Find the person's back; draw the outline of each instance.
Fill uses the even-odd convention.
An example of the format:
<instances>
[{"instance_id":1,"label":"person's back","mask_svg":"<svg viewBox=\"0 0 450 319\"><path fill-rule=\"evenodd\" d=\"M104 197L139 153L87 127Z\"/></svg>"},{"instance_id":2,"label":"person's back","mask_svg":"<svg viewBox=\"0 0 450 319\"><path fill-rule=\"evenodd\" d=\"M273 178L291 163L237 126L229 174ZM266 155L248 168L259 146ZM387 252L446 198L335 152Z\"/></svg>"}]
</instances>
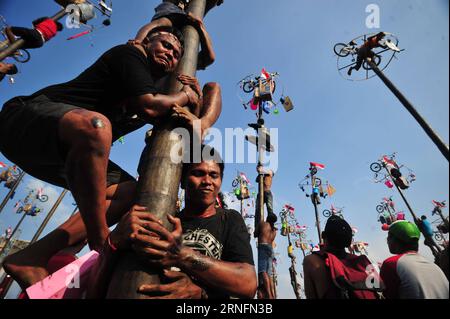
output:
<instances>
[{"instance_id":1,"label":"person's back","mask_svg":"<svg viewBox=\"0 0 450 319\"><path fill-rule=\"evenodd\" d=\"M402 299L449 299L449 286L447 278L441 269L433 263L427 260L422 256L415 252L411 252L404 254L395 256L388 259L384 262L381 270L384 282L389 281L396 284L385 293L387 298ZM387 271L390 275L386 276Z\"/></svg>"},{"instance_id":2,"label":"person's back","mask_svg":"<svg viewBox=\"0 0 450 319\"><path fill-rule=\"evenodd\" d=\"M262 244L263 243L268 244L272 244L273 240L274 241L276 234L276 230L274 227L273 228L269 222L263 222L262 224L261 222L261 227L260 232L258 238L258 243Z\"/></svg>"},{"instance_id":3,"label":"person's back","mask_svg":"<svg viewBox=\"0 0 450 319\"><path fill-rule=\"evenodd\" d=\"M390 252L396 255L385 260L381 268L380 275L386 286L384 294L387 299L449 299L449 283L444 273L438 266L427 260L418 253L420 234L418 227L413 222L403 221L397 221L390 226L387 240Z\"/></svg>"}]
</instances>

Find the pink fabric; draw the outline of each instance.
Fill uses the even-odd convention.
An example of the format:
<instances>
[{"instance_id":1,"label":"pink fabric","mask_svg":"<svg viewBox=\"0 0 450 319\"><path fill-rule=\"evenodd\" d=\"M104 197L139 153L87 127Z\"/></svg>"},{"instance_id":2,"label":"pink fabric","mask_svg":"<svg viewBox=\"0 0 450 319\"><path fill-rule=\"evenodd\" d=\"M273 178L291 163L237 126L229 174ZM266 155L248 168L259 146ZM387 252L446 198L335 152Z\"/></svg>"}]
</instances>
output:
<instances>
[{"instance_id":1,"label":"pink fabric","mask_svg":"<svg viewBox=\"0 0 450 319\"><path fill-rule=\"evenodd\" d=\"M30 299L81 299L87 287L90 270L94 266L99 255L96 251L91 251L91 252L76 260L55 272L43 280L28 288L26 291Z\"/></svg>"}]
</instances>

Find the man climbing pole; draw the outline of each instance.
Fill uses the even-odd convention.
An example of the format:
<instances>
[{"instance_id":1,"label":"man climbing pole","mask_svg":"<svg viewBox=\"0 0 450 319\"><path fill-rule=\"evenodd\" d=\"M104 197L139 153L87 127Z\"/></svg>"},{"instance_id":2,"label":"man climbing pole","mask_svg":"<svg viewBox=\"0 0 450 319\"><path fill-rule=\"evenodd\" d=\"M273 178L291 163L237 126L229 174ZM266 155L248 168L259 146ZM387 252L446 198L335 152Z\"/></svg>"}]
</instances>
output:
<instances>
[{"instance_id":1,"label":"man climbing pole","mask_svg":"<svg viewBox=\"0 0 450 319\"><path fill-rule=\"evenodd\" d=\"M62 31L64 26L59 22L52 19L48 17L42 17L32 22L34 29L14 26L9 26L4 30L11 45L16 41L16 37L20 37L21 39L25 40L25 44L21 49L30 49L39 48L43 46L45 42L47 42L51 39L56 36L57 32Z\"/></svg>"},{"instance_id":2,"label":"man climbing pole","mask_svg":"<svg viewBox=\"0 0 450 319\"><path fill-rule=\"evenodd\" d=\"M376 55L374 53L372 50L378 47L387 48L387 46L386 45L381 43L381 42L386 35L387 34L383 32L379 32L379 33L367 39L362 46L357 49L358 50L357 61L355 66L349 68L348 73L349 76L351 76L353 70L359 71L365 59L369 57L372 58Z\"/></svg>"},{"instance_id":3,"label":"man climbing pole","mask_svg":"<svg viewBox=\"0 0 450 319\"><path fill-rule=\"evenodd\" d=\"M140 164L142 171L139 180L135 202L138 205L146 207L161 220L169 230L172 226L166 216L174 213L182 170L181 163L173 161L173 148L180 150L180 140L174 138L174 131L177 127L174 121L158 122L154 127L149 143L143 153ZM110 283L108 290L107 298L146 298L136 292L138 288L142 283L159 284L161 280L159 269L145 267L133 252L128 252L118 262ZM182 30L186 40L185 54L175 73L194 76L197 65L199 50L199 38L198 31L190 25L185 25ZM192 0L183 2L189 5L184 9L199 19L204 17L205 12L223 2L219 0ZM178 92L182 87L175 75L171 75L165 85L165 91L171 93ZM183 155L183 151L177 154Z\"/></svg>"},{"instance_id":4,"label":"man climbing pole","mask_svg":"<svg viewBox=\"0 0 450 319\"><path fill-rule=\"evenodd\" d=\"M111 142L149 123L164 120L173 113L174 105L187 106L198 108L201 94L195 85L184 85L181 92L163 96L156 86L156 81L175 70L183 53L183 36L178 30L171 28L152 29L142 44L116 46L105 53L93 65L72 81L43 89L30 96L17 97L7 102L0 113L0 151L8 158L34 177L71 190L82 215L74 216L56 230L19 253L8 257L4 265L5 270L24 288L48 276L45 266L51 256L63 248L76 244L87 237L90 248L96 250L102 247L109 233L108 225L114 224L132 206L136 183L134 178L108 159ZM31 160L28 155L31 151L34 155Z\"/></svg>"},{"instance_id":5,"label":"man climbing pole","mask_svg":"<svg viewBox=\"0 0 450 319\"><path fill-rule=\"evenodd\" d=\"M243 219L237 211L216 207L216 200L221 188L224 169L224 164L216 151L208 146L202 146L202 154L208 154L200 163L183 163L182 186L185 191L185 208L174 217L168 214L167 218L174 227L172 231L163 226L154 214L150 214L147 209L136 205L122 219L105 244L92 279L96 284L91 286L90 297L103 297L112 270L121 252L132 249L144 260L147 270L150 264L158 268L166 280L158 284L143 282L138 287L139 293L157 299L223 299L231 296L248 299L254 298L256 288L256 277L249 235ZM177 267L181 272L171 271L171 267ZM213 157L208 159L210 153Z\"/></svg>"},{"instance_id":6,"label":"man climbing pole","mask_svg":"<svg viewBox=\"0 0 450 319\"><path fill-rule=\"evenodd\" d=\"M257 165L257 170L258 174L263 176L263 185L264 193L263 195L264 203L267 207L268 219L269 220L277 220L277 216L273 212L273 195L271 189L273 178L275 174L272 170L268 169L264 169L261 165ZM264 209L260 204L260 195L258 193L256 203L256 214L259 214L259 219L255 217L255 231L254 236L258 238L258 230L261 219L261 215L260 211ZM259 183L259 175L255 181ZM270 219L269 218L270 215Z\"/></svg>"},{"instance_id":7,"label":"man climbing pole","mask_svg":"<svg viewBox=\"0 0 450 319\"><path fill-rule=\"evenodd\" d=\"M261 211L256 209L255 220L260 222L255 231L254 235L258 237L257 250L258 248L258 299L275 299L272 287L273 283L271 279L272 275L273 247L273 243L276 237L277 229L274 224L276 223L278 217L274 214L268 214L266 221L267 222L261 221Z\"/></svg>"},{"instance_id":8,"label":"man climbing pole","mask_svg":"<svg viewBox=\"0 0 450 319\"><path fill-rule=\"evenodd\" d=\"M168 27L175 27L180 29L185 25L192 25L197 31L200 37L201 46L202 50L199 52L197 67L198 70L203 70L215 61L215 55L211 39L201 19L199 19L190 13L186 13L185 10L186 5L184 0L169 0L164 2L155 8L155 14L150 22L141 28L132 42L138 43L145 39L146 34L152 29L163 26Z\"/></svg>"}]
</instances>

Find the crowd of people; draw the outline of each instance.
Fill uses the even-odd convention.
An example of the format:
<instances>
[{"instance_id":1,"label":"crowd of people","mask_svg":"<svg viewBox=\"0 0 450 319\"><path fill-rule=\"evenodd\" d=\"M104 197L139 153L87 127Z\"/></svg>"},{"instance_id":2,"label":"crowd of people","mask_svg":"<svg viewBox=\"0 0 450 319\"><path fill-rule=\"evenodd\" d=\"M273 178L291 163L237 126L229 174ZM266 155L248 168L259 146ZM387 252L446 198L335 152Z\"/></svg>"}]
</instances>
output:
<instances>
[{"instance_id":1,"label":"crowd of people","mask_svg":"<svg viewBox=\"0 0 450 319\"><path fill-rule=\"evenodd\" d=\"M159 269L164 280L159 284L143 283L137 291L151 298L176 298L183 299L250 298L275 299L272 275L273 245L277 231L271 189L274 172L258 167L264 186L264 199L268 212L266 220L261 215L264 209L257 200L254 235L258 240L258 266L256 270L247 227L239 212L218 207L216 200L220 192L225 166L215 150L203 145L202 154L216 154L197 163L183 163L181 185L185 192L185 207L167 218L173 229L169 229L146 208L135 204L136 180L108 158L113 141L148 124L174 120L190 128L195 120L200 118L203 132L213 125L220 115L222 104L220 86L216 83L207 83L202 90L196 78L180 74L177 79L183 87L179 93L166 94L161 85L167 75L175 71L184 53L184 40L179 28L186 23L194 25L199 32L202 46L199 68L205 68L215 60L210 39L201 21L185 13L178 1L167 1L157 7L155 17L139 31L135 39L107 51L91 66L73 80L45 88L29 96L16 97L5 103L0 113L0 152L33 177L71 190L80 211L55 230L33 244L5 259L2 267L24 289L41 281L50 274L49 261L60 252L87 243L91 249L100 252L100 257L92 270L87 296L91 298L104 298L116 263L124 251L132 250L150 267ZM368 276L367 269L372 265L366 256L356 256L345 251L352 243L352 229L344 219L333 215L326 223L321 250L306 257L303 264L306 297L311 299L344 298L449 298L448 279L440 268L419 255L418 248L420 233L416 225L407 221L398 221L389 226L388 247L393 256L383 263L379 276L375 268ZM2 73L10 72L2 63ZM20 29L11 30L17 36ZM108 228L117 224L112 232Z\"/></svg>"}]
</instances>

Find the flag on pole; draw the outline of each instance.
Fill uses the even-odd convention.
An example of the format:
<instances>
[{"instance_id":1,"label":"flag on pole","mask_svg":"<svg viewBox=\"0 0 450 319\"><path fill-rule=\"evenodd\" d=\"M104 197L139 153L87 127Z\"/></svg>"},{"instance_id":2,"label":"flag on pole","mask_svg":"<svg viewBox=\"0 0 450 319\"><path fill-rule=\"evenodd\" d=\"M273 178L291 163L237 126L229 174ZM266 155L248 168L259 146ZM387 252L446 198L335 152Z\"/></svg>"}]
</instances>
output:
<instances>
[{"instance_id":1,"label":"flag on pole","mask_svg":"<svg viewBox=\"0 0 450 319\"><path fill-rule=\"evenodd\" d=\"M246 173L241 172L240 175L240 176L247 185L251 185L249 180L245 174Z\"/></svg>"},{"instance_id":2,"label":"flag on pole","mask_svg":"<svg viewBox=\"0 0 450 319\"><path fill-rule=\"evenodd\" d=\"M289 212L290 212L294 213L295 209L292 205L288 204L287 204L283 207Z\"/></svg>"},{"instance_id":3,"label":"flag on pole","mask_svg":"<svg viewBox=\"0 0 450 319\"><path fill-rule=\"evenodd\" d=\"M268 80L271 78L270 74L267 72L265 68L263 68L261 72L261 78Z\"/></svg>"},{"instance_id":4,"label":"flag on pole","mask_svg":"<svg viewBox=\"0 0 450 319\"><path fill-rule=\"evenodd\" d=\"M313 167L315 167L322 170L325 169L325 165L319 163L311 162L310 161L310 166Z\"/></svg>"},{"instance_id":5,"label":"flag on pole","mask_svg":"<svg viewBox=\"0 0 450 319\"><path fill-rule=\"evenodd\" d=\"M397 167L397 165L395 161L390 159L389 157L385 156L383 156L383 161L384 161L386 165L390 165L394 167Z\"/></svg>"},{"instance_id":6,"label":"flag on pole","mask_svg":"<svg viewBox=\"0 0 450 319\"><path fill-rule=\"evenodd\" d=\"M1 162L0 163L0 168L6 168L7 166L5 163Z\"/></svg>"},{"instance_id":7,"label":"flag on pole","mask_svg":"<svg viewBox=\"0 0 450 319\"><path fill-rule=\"evenodd\" d=\"M445 202L440 202L433 200L432 199L432 203L437 207L444 208L446 207Z\"/></svg>"},{"instance_id":8,"label":"flag on pole","mask_svg":"<svg viewBox=\"0 0 450 319\"><path fill-rule=\"evenodd\" d=\"M327 192L330 197L336 193L336 189L330 184L328 184L327 187Z\"/></svg>"}]
</instances>

